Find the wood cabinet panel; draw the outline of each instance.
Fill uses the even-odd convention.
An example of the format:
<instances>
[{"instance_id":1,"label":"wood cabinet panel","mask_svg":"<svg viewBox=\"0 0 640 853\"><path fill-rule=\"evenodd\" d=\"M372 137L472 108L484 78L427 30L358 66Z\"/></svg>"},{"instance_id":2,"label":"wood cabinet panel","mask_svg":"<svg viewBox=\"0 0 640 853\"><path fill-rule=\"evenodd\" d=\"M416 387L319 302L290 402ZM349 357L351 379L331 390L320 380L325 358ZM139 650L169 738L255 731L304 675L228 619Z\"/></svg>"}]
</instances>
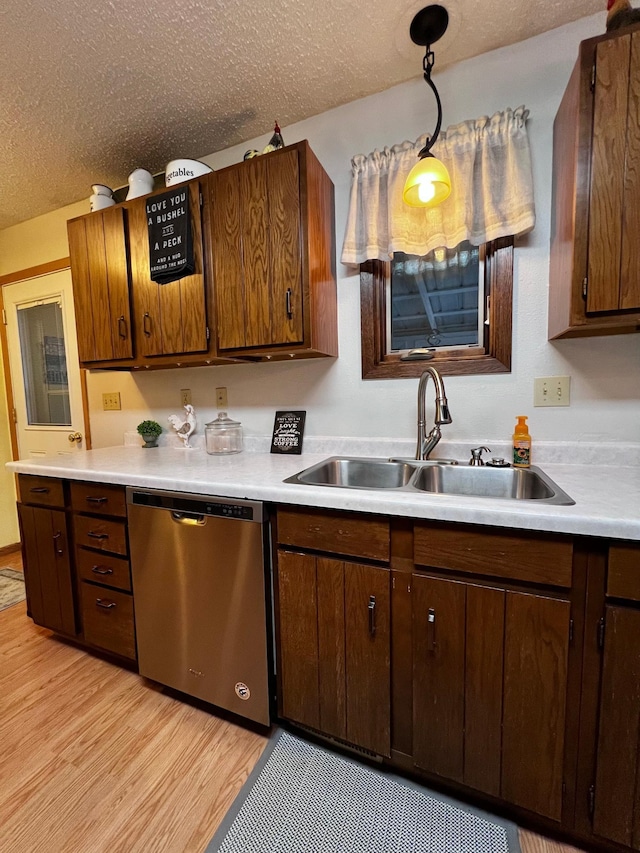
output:
<instances>
[{"instance_id":1,"label":"wood cabinet panel","mask_svg":"<svg viewBox=\"0 0 640 853\"><path fill-rule=\"evenodd\" d=\"M345 567L342 561L317 558L317 617L319 672L319 709L320 729L327 733L346 740L348 736L347 730L345 636Z\"/></svg>"},{"instance_id":2,"label":"wood cabinet panel","mask_svg":"<svg viewBox=\"0 0 640 853\"><path fill-rule=\"evenodd\" d=\"M73 637L77 632L74 608L66 519L64 511L28 506L19 503L18 508L21 536L28 610L30 616L37 624Z\"/></svg>"},{"instance_id":3,"label":"wood cabinet panel","mask_svg":"<svg viewBox=\"0 0 640 853\"><path fill-rule=\"evenodd\" d=\"M505 626L502 785L502 796L510 802L556 821L561 820L565 721L567 689L570 616L570 602L531 594L507 592Z\"/></svg>"},{"instance_id":4,"label":"wood cabinet panel","mask_svg":"<svg viewBox=\"0 0 640 853\"><path fill-rule=\"evenodd\" d=\"M471 585L467 586L466 610L464 757L464 784L496 797L500 796L501 786L502 720L505 604L505 591Z\"/></svg>"},{"instance_id":5,"label":"wood cabinet panel","mask_svg":"<svg viewBox=\"0 0 640 853\"><path fill-rule=\"evenodd\" d=\"M237 174L240 185L240 200L242 215L242 236L244 287L243 299L245 332L243 345L250 347L271 343L270 300L270 290L272 283L270 272L270 249L268 236L269 232L268 163L264 160L257 158L248 163L248 167L238 167Z\"/></svg>"},{"instance_id":6,"label":"wood cabinet panel","mask_svg":"<svg viewBox=\"0 0 640 853\"><path fill-rule=\"evenodd\" d=\"M18 489L21 503L63 508L65 504L63 481L56 478L43 477L35 475L18 474Z\"/></svg>"},{"instance_id":7,"label":"wood cabinet panel","mask_svg":"<svg viewBox=\"0 0 640 853\"><path fill-rule=\"evenodd\" d=\"M640 601L640 545L628 543L622 543L609 546L607 582L607 595L613 597L636 601Z\"/></svg>"},{"instance_id":8,"label":"wood cabinet panel","mask_svg":"<svg viewBox=\"0 0 640 853\"><path fill-rule=\"evenodd\" d=\"M83 633L86 642L129 659L136 660L136 651L133 604L133 598L125 593L83 582L80 584Z\"/></svg>"},{"instance_id":9,"label":"wood cabinet panel","mask_svg":"<svg viewBox=\"0 0 640 853\"><path fill-rule=\"evenodd\" d=\"M136 322L136 339L142 356L156 356L208 351L206 311L205 276L203 265L202 226L200 202L200 181L192 181L184 186L185 197L189 198L195 273L168 284L160 285L150 278L149 263L149 248L146 209L147 197L134 200L127 205L131 256L132 284Z\"/></svg>"},{"instance_id":10,"label":"wood cabinet panel","mask_svg":"<svg viewBox=\"0 0 640 853\"><path fill-rule=\"evenodd\" d=\"M464 765L464 700L465 662L465 625L466 589L463 583L416 575L413 579L413 668L414 672L413 695L413 728L414 732L413 753L414 763L425 770L458 781L463 781Z\"/></svg>"},{"instance_id":11,"label":"wood cabinet panel","mask_svg":"<svg viewBox=\"0 0 640 853\"><path fill-rule=\"evenodd\" d=\"M344 574L346 672L347 740L383 756L390 756L390 574L388 570L371 566L345 563Z\"/></svg>"},{"instance_id":12,"label":"wood cabinet panel","mask_svg":"<svg viewBox=\"0 0 640 853\"><path fill-rule=\"evenodd\" d=\"M76 566L78 577L84 580L131 592L132 587L129 561L124 558L108 554L98 553L80 548L76 549Z\"/></svg>"},{"instance_id":13,"label":"wood cabinet panel","mask_svg":"<svg viewBox=\"0 0 640 853\"><path fill-rule=\"evenodd\" d=\"M631 36L631 48L628 97L629 103L627 116L626 137L627 145L624 178L624 187L622 235L622 258L619 305L620 309L637 309L640 305L640 242L637 237L640 232L640 32L634 32Z\"/></svg>"},{"instance_id":14,"label":"wood cabinet panel","mask_svg":"<svg viewBox=\"0 0 640 853\"><path fill-rule=\"evenodd\" d=\"M569 539L534 536L518 533L479 531L452 526L422 525L416 524L414 536L414 557L416 564L473 573L481 575L562 587L570 587L572 578L573 542Z\"/></svg>"},{"instance_id":15,"label":"wood cabinet panel","mask_svg":"<svg viewBox=\"0 0 640 853\"><path fill-rule=\"evenodd\" d=\"M223 170L210 176L210 195L212 239L214 243L213 260L213 271L217 308L217 331L218 345L220 349L231 349L245 346L244 269L242 248L243 236L243 211L240 194L240 182L236 170Z\"/></svg>"},{"instance_id":16,"label":"wood cabinet panel","mask_svg":"<svg viewBox=\"0 0 640 853\"><path fill-rule=\"evenodd\" d=\"M599 836L626 846L640 849L640 787L639 783L640 715L640 611L622 607L606 607L605 644L603 665L593 828Z\"/></svg>"},{"instance_id":17,"label":"wood cabinet panel","mask_svg":"<svg viewBox=\"0 0 640 853\"><path fill-rule=\"evenodd\" d=\"M279 550L277 572L278 588L280 687L280 708L283 716L316 729L320 728L319 695L317 612L318 608L315 558Z\"/></svg>"},{"instance_id":18,"label":"wood cabinet panel","mask_svg":"<svg viewBox=\"0 0 640 853\"><path fill-rule=\"evenodd\" d=\"M126 517L126 498L125 487L121 485L89 483L73 481L70 486L71 492L71 501L72 509L77 512L91 512L102 515Z\"/></svg>"},{"instance_id":19,"label":"wood cabinet panel","mask_svg":"<svg viewBox=\"0 0 640 853\"><path fill-rule=\"evenodd\" d=\"M104 518L98 518L81 515L74 515L74 534L76 546L84 547L126 556L128 555L128 546L126 532L126 524L122 521L114 521Z\"/></svg>"},{"instance_id":20,"label":"wood cabinet panel","mask_svg":"<svg viewBox=\"0 0 640 853\"><path fill-rule=\"evenodd\" d=\"M388 521L374 517L360 516L347 513L311 509L307 510L278 510L277 533L279 543L366 559L389 561L390 535Z\"/></svg>"}]
</instances>

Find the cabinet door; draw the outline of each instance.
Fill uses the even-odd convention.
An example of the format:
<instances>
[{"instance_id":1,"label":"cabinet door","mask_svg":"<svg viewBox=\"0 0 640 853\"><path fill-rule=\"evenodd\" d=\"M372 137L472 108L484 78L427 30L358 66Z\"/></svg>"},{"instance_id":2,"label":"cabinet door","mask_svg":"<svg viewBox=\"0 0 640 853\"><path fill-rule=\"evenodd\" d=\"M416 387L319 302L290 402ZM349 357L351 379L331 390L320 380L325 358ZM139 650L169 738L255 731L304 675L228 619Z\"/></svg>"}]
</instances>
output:
<instances>
[{"instance_id":1,"label":"cabinet door","mask_svg":"<svg viewBox=\"0 0 640 853\"><path fill-rule=\"evenodd\" d=\"M626 846L640 849L640 776L638 762L640 743L640 611L618 606L607 606L606 613L604 658L602 675L593 828L597 835Z\"/></svg>"},{"instance_id":2,"label":"cabinet door","mask_svg":"<svg viewBox=\"0 0 640 853\"><path fill-rule=\"evenodd\" d=\"M510 802L557 821L561 819L570 619L570 602L538 595L508 591L506 595L504 669L502 766L502 797Z\"/></svg>"},{"instance_id":3,"label":"cabinet door","mask_svg":"<svg viewBox=\"0 0 640 853\"><path fill-rule=\"evenodd\" d=\"M345 585L346 712L347 718L347 740L383 756L390 756L390 573L387 569L358 564L344 563Z\"/></svg>"},{"instance_id":4,"label":"cabinet door","mask_svg":"<svg viewBox=\"0 0 640 853\"><path fill-rule=\"evenodd\" d=\"M640 31L616 38L604 40L597 45L592 148L589 231L587 312L615 311L640 308L640 246L637 237L640 227Z\"/></svg>"},{"instance_id":5,"label":"cabinet door","mask_svg":"<svg viewBox=\"0 0 640 853\"><path fill-rule=\"evenodd\" d=\"M24 570L29 614L37 624L70 635L77 635L73 598L71 573L65 512L61 510L54 510L18 504L24 559Z\"/></svg>"},{"instance_id":6,"label":"cabinet door","mask_svg":"<svg viewBox=\"0 0 640 853\"><path fill-rule=\"evenodd\" d=\"M218 349L223 350L272 346L303 342L300 183L298 153L295 149L247 161L213 175L211 179L211 212L214 276L217 310Z\"/></svg>"},{"instance_id":7,"label":"cabinet door","mask_svg":"<svg viewBox=\"0 0 640 853\"><path fill-rule=\"evenodd\" d=\"M117 206L68 222L68 233L71 269L73 282L79 356L81 362L105 361L132 358L134 354L130 310L130 297L123 209Z\"/></svg>"},{"instance_id":8,"label":"cabinet door","mask_svg":"<svg viewBox=\"0 0 640 853\"><path fill-rule=\"evenodd\" d=\"M202 240L200 184L197 180L185 184L185 193L189 197L195 273L168 284L161 285L151 280L149 268L149 247L146 208L147 197L134 200L127 205L132 272L132 282L136 329L136 342L139 353L144 356L153 356L206 351L208 346Z\"/></svg>"}]
</instances>

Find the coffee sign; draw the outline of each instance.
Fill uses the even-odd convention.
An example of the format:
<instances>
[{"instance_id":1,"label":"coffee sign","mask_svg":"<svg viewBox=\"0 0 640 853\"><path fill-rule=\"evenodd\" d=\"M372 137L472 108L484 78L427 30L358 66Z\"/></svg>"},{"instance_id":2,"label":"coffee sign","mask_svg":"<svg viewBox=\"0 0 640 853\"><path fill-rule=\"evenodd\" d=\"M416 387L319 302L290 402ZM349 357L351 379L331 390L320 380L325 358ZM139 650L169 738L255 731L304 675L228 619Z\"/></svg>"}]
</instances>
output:
<instances>
[{"instance_id":1,"label":"coffee sign","mask_svg":"<svg viewBox=\"0 0 640 853\"><path fill-rule=\"evenodd\" d=\"M271 453L290 454L301 454L304 427L306 411L276 411L272 438Z\"/></svg>"},{"instance_id":2,"label":"coffee sign","mask_svg":"<svg viewBox=\"0 0 640 853\"><path fill-rule=\"evenodd\" d=\"M189 191L187 187L180 186L172 190L147 198L146 209L149 241L150 271L150 278L160 284L166 284L192 274L195 270L194 263L189 204Z\"/></svg>"}]
</instances>

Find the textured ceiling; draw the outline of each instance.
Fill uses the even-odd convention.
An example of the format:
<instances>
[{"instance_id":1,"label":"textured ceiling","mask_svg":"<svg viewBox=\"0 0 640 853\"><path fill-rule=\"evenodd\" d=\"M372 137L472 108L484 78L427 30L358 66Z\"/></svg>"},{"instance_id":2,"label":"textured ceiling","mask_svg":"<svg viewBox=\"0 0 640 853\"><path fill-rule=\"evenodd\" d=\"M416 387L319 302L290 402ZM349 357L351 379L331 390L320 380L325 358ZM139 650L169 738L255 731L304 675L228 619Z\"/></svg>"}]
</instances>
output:
<instances>
[{"instance_id":1,"label":"textured ceiling","mask_svg":"<svg viewBox=\"0 0 640 853\"><path fill-rule=\"evenodd\" d=\"M284 126L419 76L423 51L408 39L411 17L427 3L420 0L405 5L382 0L347 2L343 0L148 0L144 4L123 0L24 0L5 4L0 15L0 137L3 149L0 176L0 229L87 197L94 182L123 187L135 165L159 172L176 156L200 157L271 131L274 116ZM443 0L450 15L449 29L437 47L438 70L452 63L524 39L598 11L604 11L604 0L467 0Z\"/></svg>"}]
</instances>

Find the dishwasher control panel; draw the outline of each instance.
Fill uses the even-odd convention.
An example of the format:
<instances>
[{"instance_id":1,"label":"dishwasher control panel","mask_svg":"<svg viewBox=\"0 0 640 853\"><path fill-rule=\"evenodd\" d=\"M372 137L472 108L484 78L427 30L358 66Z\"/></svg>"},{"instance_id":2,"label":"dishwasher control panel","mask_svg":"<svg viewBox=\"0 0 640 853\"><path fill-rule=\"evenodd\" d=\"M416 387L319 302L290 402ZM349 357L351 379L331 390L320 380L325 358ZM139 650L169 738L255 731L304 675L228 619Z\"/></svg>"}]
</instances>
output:
<instances>
[{"instance_id":1,"label":"dishwasher control panel","mask_svg":"<svg viewBox=\"0 0 640 853\"><path fill-rule=\"evenodd\" d=\"M263 506L260 502L240 500L229 501L223 498L159 491L139 491L131 486L128 490L128 500L130 504L170 510L174 512L186 513L256 522L262 522L264 518Z\"/></svg>"}]
</instances>

